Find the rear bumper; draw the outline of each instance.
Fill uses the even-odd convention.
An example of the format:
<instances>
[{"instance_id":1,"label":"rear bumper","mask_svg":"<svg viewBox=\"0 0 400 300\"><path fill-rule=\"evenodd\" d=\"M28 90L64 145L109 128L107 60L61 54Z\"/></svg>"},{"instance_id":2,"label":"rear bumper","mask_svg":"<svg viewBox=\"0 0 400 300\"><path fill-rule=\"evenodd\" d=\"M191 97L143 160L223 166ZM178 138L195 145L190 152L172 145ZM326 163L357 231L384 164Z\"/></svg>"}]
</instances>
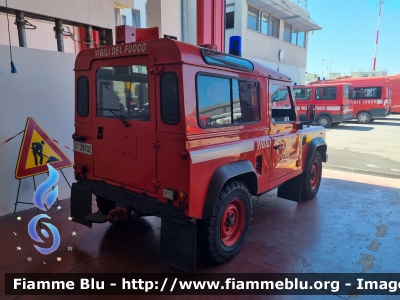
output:
<instances>
[{"instance_id":1,"label":"rear bumper","mask_svg":"<svg viewBox=\"0 0 400 300\"><path fill-rule=\"evenodd\" d=\"M73 217L73 221L89 227L91 227L91 223L85 220L85 216L91 214L92 202L92 194L109 200L114 202L116 207L132 209L152 215L160 217L178 217L185 216L185 210L170 203L162 202L154 198L150 197L144 192L141 194L136 193L126 190L123 186L117 187L106 184L104 181L100 182L86 179L87 178L79 178L78 182L72 184L71 195L71 216Z\"/></svg>"}]
</instances>

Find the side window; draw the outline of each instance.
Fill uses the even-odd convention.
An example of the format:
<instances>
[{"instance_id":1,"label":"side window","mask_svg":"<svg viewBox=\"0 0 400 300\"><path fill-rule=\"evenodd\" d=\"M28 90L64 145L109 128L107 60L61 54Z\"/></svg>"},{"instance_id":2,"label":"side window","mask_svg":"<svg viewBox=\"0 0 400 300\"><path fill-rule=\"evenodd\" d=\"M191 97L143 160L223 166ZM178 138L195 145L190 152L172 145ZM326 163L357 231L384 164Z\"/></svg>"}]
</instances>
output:
<instances>
[{"instance_id":1,"label":"side window","mask_svg":"<svg viewBox=\"0 0 400 300\"><path fill-rule=\"evenodd\" d=\"M162 121L166 124L174 125L178 123L180 119L179 104L178 86L178 82L177 77L175 73L167 73L162 75L161 80L161 117Z\"/></svg>"},{"instance_id":2,"label":"side window","mask_svg":"<svg viewBox=\"0 0 400 300\"><path fill-rule=\"evenodd\" d=\"M209 76L205 75L197 75L198 120L200 127L212 127L224 125L232 125L236 124L258 122L260 117L258 82L251 81Z\"/></svg>"},{"instance_id":3,"label":"side window","mask_svg":"<svg viewBox=\"0 0 400 300\"><path fill-rule=\"evenodd\" d=\"M140 65L132 65L130 66L106 67L99 68L96 73L97 89L97 117L116 118L120 117L133 120L142 121L150 121L147 67Z\"/></svg>"},{"instance_id":4,"label":"side window","mask_svg":"<svg viewBox=\"0 0 400 300\"><path fill-rule=\"evenodd\" d=\"M311 98L311 88L294 88L293 91L295 99L296 100L310 100Z\"/></svg>"},{"instance_id":5,"label":"side window","mask_svg":"<svg viewBox=\"0 0 400 300\"><path fill-rule=\"evenodd\" d=\"M318 100L334 100L336 99L337 89L336 87L317 87L315 91L315 99Z\"/></svg>"},{"instance_id":6,"label":"side window","mask_svg":"<svg viewBox=\"0 0 400 300\"><path fill-rule=\"evenodd\" d=\"M355 98L353 99L377 99L381 98L382 87L356 87L358 88L354 88Z\"/></svg>"},{"instance_id":7,"label":"side window","mask_svg":"<svg viewBox=\"0 0 400 300\"><path fill-rule=\"evenodd\" d=\"M272 123L285 122L291 122L296 121L296 115L291 92L290 87L286 85L274 84L270 84L271 105L272 119Z\"/></svg>"},{"instance_id":8,"label":"side window","mask_svg":"<svg viewBox=\"0 0 400 300\"><path fill-rule=\"evenodd\" d=\"M88 81L87 77L79 77L77 83L77 105L76 109L79 116L84 117L88 116L89 110L89 98Z\"/></svg>"}]
</instances>

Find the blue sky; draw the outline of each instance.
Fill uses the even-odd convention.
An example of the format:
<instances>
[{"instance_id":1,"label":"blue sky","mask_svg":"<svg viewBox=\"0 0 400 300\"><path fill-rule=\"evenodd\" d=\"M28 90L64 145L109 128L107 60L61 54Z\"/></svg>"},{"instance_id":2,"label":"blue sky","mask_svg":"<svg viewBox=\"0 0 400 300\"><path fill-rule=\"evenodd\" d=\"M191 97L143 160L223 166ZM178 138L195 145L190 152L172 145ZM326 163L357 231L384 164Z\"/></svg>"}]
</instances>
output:
<instances>
[{"instance_id":1,"label":"blue sky","mask_svg":"<svg viewBox=\"0 0 400 300\"><path fill-rule=\"evenodd\" d=\"M340 72L344 74L349 74L352 68L371 68L374 55L376 33L378 24L379 0L308 0L307 6L311 19L324 29L308 34L308 51L306 72L319 74L323 72L325 77L331 66L333 72ZM387 68L389 75L400 73L400 0L385 0L381 11L379 40L377 54L376 69Z\"/></svg>"}]
</instances>

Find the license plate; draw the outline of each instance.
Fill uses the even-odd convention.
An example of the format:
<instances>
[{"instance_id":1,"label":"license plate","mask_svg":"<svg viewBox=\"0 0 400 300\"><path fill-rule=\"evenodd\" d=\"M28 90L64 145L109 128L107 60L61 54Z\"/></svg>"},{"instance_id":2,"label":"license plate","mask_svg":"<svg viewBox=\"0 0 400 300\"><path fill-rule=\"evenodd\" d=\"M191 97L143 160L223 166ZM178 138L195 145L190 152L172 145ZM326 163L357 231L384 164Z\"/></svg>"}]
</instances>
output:
<instances>
[{"instance_id":1,"label":"license plate","mask_svg":"<svg viewBox=\"0 0 400 300\"><path fill-rule=\"evenodd\" d=\"M90 144L78 142L74 142L74 151L87 154L90 155L92 155L92 145Z\"/></svg>"}]
</instances>

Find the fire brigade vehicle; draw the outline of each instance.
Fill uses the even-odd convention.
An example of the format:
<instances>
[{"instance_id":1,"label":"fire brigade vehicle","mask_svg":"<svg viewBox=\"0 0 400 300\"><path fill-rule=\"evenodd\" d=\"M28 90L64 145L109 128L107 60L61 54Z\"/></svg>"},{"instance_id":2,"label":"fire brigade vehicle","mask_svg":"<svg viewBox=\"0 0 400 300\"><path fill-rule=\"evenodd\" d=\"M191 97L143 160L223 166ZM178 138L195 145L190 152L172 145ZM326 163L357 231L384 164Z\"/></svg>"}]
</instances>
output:
<instances>
[{"instance_id":1,"label":"fire brigade vehicle","mask_svg":"<svg viewBox=\"0 0 400 300\"><path fill-rule=\"evenodd\" d=\"M290 200L311 199L317 194L321 180L322 162L327 162L327 146L325 142L325 129L319 126L313 127L308 126L315 115L315 106L309 105L307 122L300 122L293 97L290 78L256 62L210 49L165 38L148 39L142 35L141 40L82 51L77 56L75 65L76 99L74 143L74 171L76 180L71 189L71 214L73 221L89 227L94 223L123 220L140 215L153 215L161 218L160 252L162 261L190 272L195 272L196 247L210 260L216 263L224 263L238 254L249 231L252 211L252 198L278 187L278 197ZM274 109L271 104L271 95L282 88L287 92L290 105L283 109ZM92 212L92 194L97 198L98 212Z\"/></svg>"},{"instance_id":2,"label":"fire brigade vehicle","mask_svg":"<svg viewBox=\"0 0 400 300\"><path fill-rule=\"evenodd\" d=\"M391 83L392 90L391 105L391 113L400 113L400 74L396 74L398 75L393 75L387 76L389 79Z\"/></svg>"},{"instance_id":3,"label":"fire brigade vehicle","mask_svg":"<svg viewBox=\"0 0 400 300\"><path fill-rule=\"evenodd\" d=\"M353 94L353 88L352 84L339 82L340 83L332 83L308 85L299 85L293 86L293 91L296 102L297 110L301 120L306 118L307 104L316 104L316 116L317 124L325 127L336 126L345 121L353 119L353 105L351 99L350 99Z\"/></svg>"},{"instance_id":4,"label":"fire brigade vehicle","mask_svg":"<svg viewBox=\"0 0 400 300\"><path fill-rule=\"evenodd\" d=\"M333 82L343 82L350 83L354 86L353 105L354 115L358 122L359 123L369 123L377 119L390 115L391 97L391 83L389 79L384 77L367 77L363 78L342 78L334 80L322 81L321 80L310 83L311 84Z\"/></svg>"}]
</instances>

